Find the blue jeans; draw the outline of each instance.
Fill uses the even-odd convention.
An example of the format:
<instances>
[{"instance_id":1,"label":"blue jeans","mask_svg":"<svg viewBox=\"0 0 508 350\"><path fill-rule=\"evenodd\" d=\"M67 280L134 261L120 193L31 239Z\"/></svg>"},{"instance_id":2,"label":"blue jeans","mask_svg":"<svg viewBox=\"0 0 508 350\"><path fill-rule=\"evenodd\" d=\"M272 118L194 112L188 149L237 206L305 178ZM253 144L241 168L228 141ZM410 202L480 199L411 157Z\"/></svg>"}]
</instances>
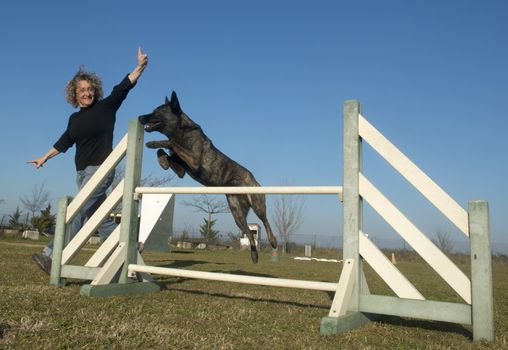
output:
<instances>
[{"instance_id":1,"label":"blue jeans","mask_svg":"<svg viewBox=\"0 0 508 350\"><path fill-rule=\"evenodd\" d=\"M70 235L70 239L75 238L74 237L84 224L87 218L91 217L97 208L103 203L106 198L106 192L113 182L114 176L114 170L107 177L101 185L97 187L95 191L89 199L85 203L74 219L71 225ZM86 168L77 172L76 182L78 187L78 192L82 189L99 167L100 166L87 166ZM103 241L110 235L117 225L110 217L104 220L98 230L101 241ZM44 255L51 256L54 244L52 239L43 250Z\"/></svg>"}]
</instances>

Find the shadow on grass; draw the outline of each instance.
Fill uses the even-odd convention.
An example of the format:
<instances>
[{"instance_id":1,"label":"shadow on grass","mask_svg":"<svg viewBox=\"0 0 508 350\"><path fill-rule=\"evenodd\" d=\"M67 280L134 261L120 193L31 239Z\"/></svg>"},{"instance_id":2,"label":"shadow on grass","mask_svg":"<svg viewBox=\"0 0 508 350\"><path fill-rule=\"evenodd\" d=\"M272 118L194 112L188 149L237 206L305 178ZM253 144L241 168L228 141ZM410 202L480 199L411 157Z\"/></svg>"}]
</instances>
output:
<instances>
[{"instance_id":1,"label":"shadow on grass","mask_svg":"<svg viewBox=\"0 0 508 350\"><path fill-rule=\"evenodd\" d=\"M211 272L222 273L227 273L232 274L245 276L262 277L274 278L278 278L278 276L276 276L265 274L256 273L243 271L241 270L236 270L232 271L213 271Z\"/></svg>"},{"instance_id":2,"label":"shadow on grass","mask_svg":"<svg viewBox=\"0 0 508 350\"><path fill-rule=\"evenodd\" d=\"M6 334L10 329L11 327L7 324L0 324L0 340L3 339Z\"/></svg>"},{"instance_id":3,"label":"shadow on grass","mask_svg":"<svg viewBox=\"0 0 508 350\"><path fill-rule=\"evenodd\" d=\"M183 292L198 295L206 295L216 297L220 297L228 299L240 299L252 301L265 302L302 307L314 307L322 309L329 309L329 305L323 305L311 303L307 303L284 301L273 299L261 298L244 295L231 295L223 293L216 293L207 291L203 291L195 289L176 289L171 287L195 279L179 277L173 277L168 279L153 281L161 287L161 291L168 290ZM241 270L228 271L218 270L208 271L205 272L231 274L237 275L257 277L277 278L272 275L249 272Z\"/></svg>"},{"instance_id":4,"label":"shadow on grass","mask_svg":"<svg viewBox=\"0 0 508 350\"><path fill-rule=\"evenodd\" d=\"M459 334L471 339L473 339L472 332L463 326L459 324L445 322L439 321L423 320L413 319L408 319L396 316L381 315L378 319L377 322L396 326L400 326L412 328L417 328L424 329L432 331L444 332L448 333L451 332Z\"/></svg>"},{"instance_id":5,"label":"shadow on grass","mask_svg":"<svg viewBox=\"0 0 508 350\"><path fill-rule=\"evenodd\" d=\"M170 291L177 292L187 293L195 295L203 295L222 298L226 299L237 300L244 300L254 302L260 302L265 303L267 302L282 305L288 305L298 307L310 307L328 310L330 306L326 305L311 303L305 303L279 300L271 298L260 297L250 296L244 294L240 295L231 295L223 293L220 293L205 291L194 289L178 289L172 288ZM170 290L170 286L166 285L164 289L166 290ZM172 285L175 283L171 282L167 284ZM183 278L180 280L188 280ZM176 283L180 283L183 281L179 281Z\"/></svg>"},{"instance_id":6,"label":"shadow on grass","mask_svg":"<svg viewBox=\"0 0 508 350\"><path fill-rule=\"evenodd\" d=\"M165 264L159 265L158 263L157 267L170 268L184 268L197 265L203 264L207 264L211 263L209 261L197 260L175 260L177 261L172 261L171 263L164 265ZM223 263L213 263L216 264L225 264Z\"/></svg>"},{"instance_id":7,"label":"shadow on grass","mask_svg":"<svg viewBox=\"0 0 508 350\"><path fill-rule=\"evenodd\" d=\"M194 251L184 250L179 250L171 249L170 253L179 254L195 254L195 252Z\"/></svg>"}]
</instances>

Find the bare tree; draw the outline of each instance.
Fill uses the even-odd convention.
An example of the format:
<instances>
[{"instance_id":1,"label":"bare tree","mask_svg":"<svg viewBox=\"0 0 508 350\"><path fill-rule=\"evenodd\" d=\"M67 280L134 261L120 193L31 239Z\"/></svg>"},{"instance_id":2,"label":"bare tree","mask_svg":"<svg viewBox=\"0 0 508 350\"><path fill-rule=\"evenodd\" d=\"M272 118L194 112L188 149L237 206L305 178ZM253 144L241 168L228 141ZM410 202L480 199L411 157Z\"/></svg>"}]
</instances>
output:
<instances>
[{"instance_id":1,"label":"bare tree","mask_svg":"<svg viewBox=\"0 0 508 350\"><path fill-rule=\"evenodd\" d=\"M303 216L304 200L303 196L297 195L281 195L274 198L274 213L273 220L280 236L282 237L283 241L282 252L286 253L288 248L289 236L295 232L300 227L303 222Z\"/></svg>"},{"instance_id":2,"label":"bare tree","mask_svg":"<svg viewBox=\"0 0 508 350\"><path fill-rule=\"evenodd\" d=\"M150 174L142 178L140 181L141 186L145 187L157 187L168 184L174 179L176 175L171 173L167 176L161 177L156 177ZM115 175L111 187L112 188L116 187L117 184L120 183L124 176L125 171L125 167L123 163L122 163L117 166L115 171Z\"/></svg>"},{"instance_id":3,"label":"bare tree","mask_svg":"<svg viewBox=\"0 0 508 350\"><path fill-rule=\"evenodd\" d=\"M190 224L186 223L185 222L184 227L182 233L180 237L181 242L182 241L186 241L189 240L190 236L190 235L193 230Z\"/></svg>"},{"instance_id":4,"label":"bare tree","mask_svg":"<svg viewBox=\"0 0 508 350\"><path fill-rule=\"evenodd\" d=\"M0 222L0 226L2 226L5 218L8 215L4 214L2 217L1 221ZM1 198L0 199L0 204L2 204L6 203L5 199Z\"/></svg>"},{"instance_id":5,"label":"bare tree","mask_svg":"<svg viewBox=\"0 0 508 350\"><path fill-rule=\"evenodd\" d=\"M175 179L175 174L172 174L167 176L161 177L157 177L150 173L150 174L142 178L140 182L141 186L146 187L158 187L169 184L171 181Z\"/></svg>"},{"instance_id":6,"label":"bare tree","mask_svg":"<svg viewBox=\"0 0 508 350\"><path fill-rule=\"evenodd\" d=\"M212 197L202 194L204 195L194 196L191 202L183 201L181 202L186 206L194 207L196 212L205 212L208 216L208 220L204 219L207 225L205 232L205 237L207 241L208 241L212 233L212 215L223 213L229 213L230 211L228 206L225 200L216 197Z\"/></svg>"},{"instance_id":7,"label":"bare tree","mask_svg":"<svg viewBox=\"0 0 508 350\"><path fill-rule=\"evenodd\" d=\"M30 195L24 195L19 199L25 209L30 212L32 217L34 217L35 213L42 210L48 205L49 201L50 194L45 188L45 184L43 183L39 185L37 183L32 189Z\"/></svg>"},{"instance_id":8,"label":"bare tree","mask_svg":"<svg viewBox=\"0 0 508 350\"><path fill-rule=\"evenodd\" d=\"M434 242L443 252L447 254L452 253L454 247L454 243L453 242L450 238L448 232L444 231L438 229L436 235L438 240L434 240Z\"/></svg>"}]
</instances>

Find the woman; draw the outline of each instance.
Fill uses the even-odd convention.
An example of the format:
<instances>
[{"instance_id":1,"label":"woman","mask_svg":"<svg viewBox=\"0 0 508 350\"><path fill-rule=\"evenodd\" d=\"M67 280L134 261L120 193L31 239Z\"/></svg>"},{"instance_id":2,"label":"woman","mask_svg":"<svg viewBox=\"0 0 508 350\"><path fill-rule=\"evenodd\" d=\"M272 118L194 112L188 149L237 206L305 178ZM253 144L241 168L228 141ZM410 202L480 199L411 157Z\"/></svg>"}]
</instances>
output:
<instances>
[{"instance_id":1,"label":"woman","mask_svg":"<svg viewBox=\"0 0 508 350\"><path fill-rule=\"evenodd\" d=\"M132 72L127 75L119 84L114 87L110 95L103 99L103 92L101 79L94 73L87 72L81 67L66 87L66 99L75 109L79 106L80 110L72 114L69 118L66 130L46 154L39 158L26 162L34 164L37 170L50 159L76 145L75 164L77 172L77 180L78 190L82 188L112 151L113 134L117 111L129 92L134 86L148 64L148 56L142 53L139 47L138 52L138 63ZM84 205L73 221L71 229L71 238L75 236L86 220L93 212L106 198L106 191L113 181L114 173L113 171ZM41 254L34 254L32 259L49 275L51 268L51 257L54 241L50 241ZM102 241L114 230L116 225L111 219L106 219L98 230Z\"/></svg>"}]
</instances>

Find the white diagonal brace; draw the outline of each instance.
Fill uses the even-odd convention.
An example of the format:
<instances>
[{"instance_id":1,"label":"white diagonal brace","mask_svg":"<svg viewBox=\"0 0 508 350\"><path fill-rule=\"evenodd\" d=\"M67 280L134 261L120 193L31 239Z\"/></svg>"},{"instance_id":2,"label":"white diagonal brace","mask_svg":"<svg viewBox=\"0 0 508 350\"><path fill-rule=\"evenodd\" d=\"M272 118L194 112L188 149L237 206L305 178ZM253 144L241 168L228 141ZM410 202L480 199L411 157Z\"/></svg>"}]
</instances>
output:
<instances>
[{"instance_id":1,"label":"white diagonal brace","mask_svg":"<svg viewBox=\"0 0 508 350\"><path fill-rule=\"evenodd\" d=\"M95 278L91 283L91 285L100 285L109 284L122 266L125 260L125 248L126 244L123 242L118 244L118 246L109 258Z\"/></svg>"},{"instance_id":2,"label":"white diagonal brace","mask_svg":"<svg viewBox=\"0 0 508 350\"><path fill-rule=\"evenodd\" d=\"M429 239L386 198L361 172L359 175L359 182L360 194L386 222L406 240L411 246L468 304L471 304L471 283L467 276Z\"/></svg>"},{"instance_id":3,"label":"white diagonal brace","mask_svg":"<svg viewBox=\"0 0 508 350\"><path fill-rule=\"evenodd\" d=\"M63 250L62 257L62 265L67 264L78 252L80 248L82 248L100 225L102 221L106 218L113 209L119 203L122 198L123 190L123 179L115 188L111 194L107 196L105 200L92 216L87 221L76 235Z\"/></svg>"},{"instance_id":4,"label":"white diagonal brace","mask_svg":"<svg viewBox=\"0 0 508 350\"><path fill-rule=\"evenodd\" d=\"M112 252L117 246L119 242L121 224L119 224L106 240L100 246L92 256L87 262L84 266L91 267L99 267L103 265L103 264Z\"/></svg>"},{"instance_id":5,"label":"white diagonal brace","mask_svg":"<svg viewBox=\"0 0 508 350\"><path fill-rule=\"evenodd\" d=\"M390 261L373 243L363 232L360 232L359 238L360 254L395 293L398 297L403 298L425 300L423 296L414 286Z\"/></svg>"},{"instance_id":6,"label":"white diagonal brace","mask_svg":"<svg viewBox=\"0 0 508 350\"><path fill-rule=\"evenodd\" d=\"M345 315L347 311L350 301L353 289L355 282L353 271L354 263L354 259L345 259L343 262L343 267L332 304L329 313L329 317L337 317Z\"/></svg>"},{"instance_id":7,"label":"white diagonal brace","mask_svg":"<svg viewBox=\"0 0 508 350\"><path fill-rule=\"evenodd\" d=\"M469 237L468 216L466 211L450 196L406 156L363 117L359 115L359 135L371 146L410 183L452 222L462 232Z\"/></svg>"},{"instance_id":8,"label":"white diagonal brace","mask_svg":"<svg viewBox=\"0 0 508 350\"><path fill-rule=\"evenodd\" d=\"M126 154L128 134L126 134L90 179L83 187L69 205L67 209L66 219L66 223L69 223L76 214L77 211L92 194L97 186L97 184L103 181L112 168L116 166Z\"/></svg>"}]
</instances>

